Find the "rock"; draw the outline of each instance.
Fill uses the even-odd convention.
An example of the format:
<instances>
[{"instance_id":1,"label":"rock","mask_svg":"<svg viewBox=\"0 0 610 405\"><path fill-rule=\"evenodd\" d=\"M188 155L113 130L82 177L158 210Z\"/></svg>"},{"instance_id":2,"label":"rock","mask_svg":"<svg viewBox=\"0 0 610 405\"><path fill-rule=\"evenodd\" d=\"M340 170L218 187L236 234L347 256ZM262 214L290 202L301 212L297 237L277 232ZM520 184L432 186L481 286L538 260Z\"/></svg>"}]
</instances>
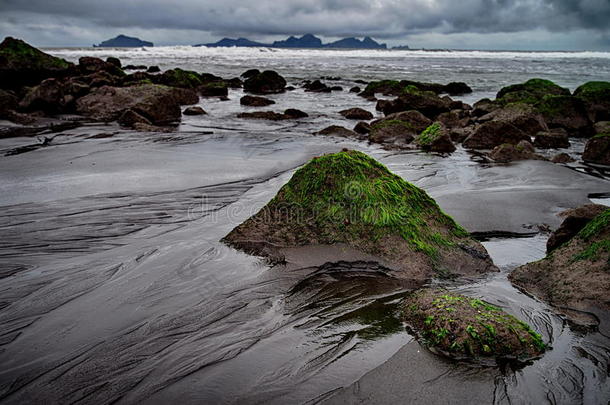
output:
<instances>
[{"instance_id":1,"label":"rock","mask_svg":"<svg viewBox=\"0 0 610 405\"><path fill-rule=\"evenodd\" d=\"M443 91L449 94L450 95L460 95L472 93L473 91L466 83L462 82L451 82L445 86L444 87Z\"/></svg>"},{"instance_id":2,"label":"rock","mask_svg":"<svg viewBox=\"0 0 610 405\"><path fill-rule=\"evenodd\" d=\"M192 106L187 108L183 111L183 115L195 116L198 115L206 115L207 113L204 109L198 106Z\"/></svg>"},{"instance_id":3,"label":"rock","mask_svg":"<svg viewBox=\"0 0 610 405\"><path fill-rule=\"evenodd\" d=\"M592 124L589 118L587 110L583 101L577 97L569 96L546 96L535 106L542 114L549 128L564 128L571 136L580 137L589 137L593 134Z\"/></svg>"},{"instance_id":4,"label":"rock","mask_svg":"<svg viewBox=\"0 0 610 405\"><path fill-rule=\"evenodd\" d=\"M235 77L224 81L226 82L228 87L231 88L241 88L243 87L243 83L241 79Z\"/></svg>"},{"instance_id":5,"label":"rock","mask_svg":"<svg viewBox=\"0 0 610 405\"><path fill-rule=\"evenodd\" d=\"M457 143L461 143L463 142L470 136L474 133L474 128L471 126L467 127L461 128L450 128L449 131L449 135L452 141Z\"/></svg>"},{"instance_id":6,"label":"rock","mask_svg":"<svg viewBox=\"0 0 610 405\"><path fill-rule=\"evenodd\" d=\"M290 108L292 109L286 109L284 113L287 119L292 119L305 118L309 116L308 114L300 110Z\"/></svg>"},{"instance_id":7,"label":"rock","mask_svg":"<svg viewBox=\"0 0 610 405\"><path fill-rule=\"evenodd\" d=\"M351 108L349 109L343 110L338 113L342 115L342 116L348 119L363 120L370 120L374 117L372 113L368 111L361 108Z\"/></svg>"},{"instance_id":8,"label":"rock","mask_svg":"<svg viewBox=\"0 0 610 405\"><path fill-rule=\"evenodd\" d=\"M157 78L150 74L145 72L137 72L128 74L121 79L121 85L126 86L140 84L153 84L153 81L158 82Z\"/></svg>"},{"instance_id":9,"label":"rock","mask_svg":"<svg viewBox=\"0 0 610 405\"><path fill-rule=\"evenodd\" d=\"M588 82L577 88L574 93L575 96L584 102L589 114L590 119L594 122L605 121L610 120L610 82L599 82Z\"/></svg>"},{"instance_id":10,"label":"rock","mask_svg":"<svg viewBox=\"0 0 610 405\"><path fill-rule=\"evenodd\" d=\"M354 132L355 132L362 135L370 133L371 129L371 125L365 122L363 122L361 121L356 124L354 128Z\"/></svg>"},{"instance_id":11,"label":"rock","mask_svg":"<svg viewBox=\"0 0 610 405\"><path fill-rule=\"evenodd\" d=\"M106 60L106 62L111 64L119 68L122 68L122 64L119 58L113 57L108 57Z\"/></svg>"},{"instance_id":12,"label":"rock","mask_svg":"<svg viewBox=\"0 0 610 405\"><path fill-rule=\"evenodd\" d=\"M105 86L114 86L119 85L122 79L109 73L105 71L99 71L86 76L82 76L81 79L87 81L89 86L93 88Z\"/></svg>"},{"instance_id":13,"label":"rock","mask_svg":"<svg viewBox=\"0 0 610 405\"><path fill-rule=\"evenodd\" d=\"M442 153L453 153L456 149L448 133L447 129L442 127L440 123L438 122L432 124L415 139L415 143L421 148L426 151Z\"/></svg>"},{"instance_id":14,"label":"rock","mask_svg":"<svg viewBox=\"0 0 610 405\"><path fill-rule=\"evenodd\" d=\"M271 111L257 111L255 112L249 112L241 113L237 115L238 118L249 119L263 119L267 120L278 121L287 119L286 115L279 113Z\"/></svg>"},{"instance_id":15,"label":"rock","mask_svg":"<svg viewBox=\"0 0 610 405\"><path fill-rule=\"evenodd\" d=\"M557 128L547 132L539 132L536 136L534 141L534 145L539 148L545 149L554 148L568 148L570 144L567 132L561 128Z\"/></svg>"},{"instance_id":16,"label":"rock","mask_svg":"<svg viewBox=\"0 0 610 405\"><path fill-rule=\"evenodd\" d=\"M327 92L327 93L332 91L332 89L325 84L323 83L319 80L316 80L312 82L306 82L304 86L305 90L305 91L310 92Z\"/></svg>"},{"instance_id":17,"label":"rock","mask_svg":"<svg viewBox=\"0 0 610 405\"><path fill-rule=\"evenodd\" d=\"M153 66L155 65L148 67L147 72L150 73L156 73L161 72L161 68L160 70L159 66Z\"/></svg>"},{"instance_id":18,"label":"rock","mask_svg":"<svg viewBox=\"0 0 610 405\"><path fill-rule=\"evenodd\" d=\"M122 69L127 70L147 70L147 66L143 65L131 65L131 64L126 66Z\"/></svg>"},{"instance_id":19,"label":"rock","mask_svg":"<svg viewBox=\"0 0 610 405\"><path fill-rule=\"evenodd\" d=\"M494 161L504 163L522 160L546 160L543 156L536 154L533 145L527 141L520 141L517 145L509 144L503 144L494 148L489 155Z\"/></svg>"},{"instance_id":20,"label":"rock","mask_svg":"<svg viewBox=\"0 0 610 405\"><path fill-rule=\"evenodd\" d=\"M176 68L174 69L168 70L159 75L153 76L147 76L152 79L153 79L155 83L173 87L195 89L204 84L202 77L197 72Z\"/></svg>"},{"instance_id":21,"label":"rock","mask_svg":"<svg viewBox=\"0 0 610 405\"><path fill-rule=\"evenodd\" d=\"M59 78L64 77L73 72L74 65L62 59L51 56L29 45L23 41L9 37L6 37L0 45L0 88L11 90L27 86L35 85L48 78Z\"/></svg>"},{"instance_id":22,"label":"rock","mask_svg":"<svg viewBox=\"0 0 610 405\"><path fill-rule=\"evenodd\" d=\"M587 141L583 155L583 160L587 162L605 165L610 165L610 133L603 134L597 134L592 138Z\"/></svg>"},{"instance_id":23,"label":"rock","mask_svg":"<svg viewBox=\"0 0 610 405\"><path fill-rule=\"evenodd\" d=\"M352 93L359 93L361 92L361 88L357 86L353 86L355 87L350 88L349 92Z\"/></svg>"},{"instance_id":24,"label":"rock","mask_svg":"<svg viewBox=\"0 0 610 405\"><path fill-rule=\"evenodd\" d=\"M595 134L597 134L610 133L610 121L599 121L601 122L597 122L594 126L594 130Z\"/></svg>"},{"instance_id":25,"label":"rock","mask_svg":"<svg viewBox=\"0 0 610 405\"><path fill-rule=\"evenodd\" d=\"M398 147L403 147L412 142L417 133L411 125L407 122L399 120L384 120L372 124L370 133L369 134L369 140L375 143L392 144Z\"/></svg>"},{"instance_id":26,"label":"rock","mask_svg":"<svg viewBox=\"0 0 610 405\"><path fill-rule=\"evenodd\" d=\"M205 83L198 87L197 89L200 95L206 97L228 97L228 87L226 82L222 81L223 82L213 82Z\"/></svg>"},{"instance_id":27,"label":"rock","mask_svg":"<svg viewBox=\"0 0 610 405\"><path fill-rule=\"evenodd\" d=\"M0 89L0 118L5 118L9 110L15 110L18 105L18 99L13 93Z\"/></svg>"},{"instance_id":28,"label":"rock","mask_svg":"<svg viewBox=\"0 0 610 405\"><path fill-rule=\"evenodd\" d=\"M264 72L253 75L247 78L244 83L244 91L257 94L263 94L280 93L285 91L286 84L286 80L275 71L264 71Z\"/></svg>"},{"instance_id":29,"label":"rock","mask_svg":"<svg viewBox=\"0 0 610 405\"><path fill-rule=\"evenodd\" d=\"M575 158L574 160L569 154L565 153L560 153L551 158L551 162L560 164L567 163L575 162Z\"/></svg>"},{"instance_id":30,"label":"rock","mask_svg":"<svg viewBox=\"0 0 610 405\"><path fill-rule=\"evenodd\" d=\"M522 102L534 104L546 96L554 95L561 96L570 96L571 92L567 89L559 86L551 81L542 79L534 78L536 79L531 79L524 83L512 85L502 88L497 94L496 99L500 101L503 104L518 102Z\"/></svg>"},{"instance_id":31,"label":"rock","mask_svg":"<svg viewBox=\"0 0 610 405\"><path fill-rule=\"evenodd\" d=\"M86 75L95 73L100 72L105 72L113 76L124 76L125 74L119 66L118 68L115 64L107 62L99 58L93 57L80 57L79 60L78 68L82 74Z\"/></svg>"},{"instance_id":32,"label":"rock","mask_svg":"<svg viewBox=\"0 0 610 405\"><path fill-rule=\"evenodd\" d=\"M431 93L406 93L396 99L385 105L383 107L382 111L387 115L398 112L413 110L418 111L430 119L435 119L439 114L450 111L446 103L437 96Z\"/></svg>"},{"instance_id":33,"label":"rock","mask_svg":"<svg viewBox=\"0 0 610 405\"><path fill-rule=\"evenodd\" d=\"M486 98L476 102L473 106L471 113L472 117L481 117L486 115L492 112L501 107L499 104Z\"/></svg>"},{"instance_id":34,"label":"rock","mask_svg":"<svg viewBox=\"0 0 610 405\"><path fill-rule=\"evenodd\" d=\"M148 84L119 88L106 86L96 89L87 95L77 100L77 111L82 114L98 120L109 121L118 119L126 110L130 109L146 118L155 125L161 125L181 120L181 114L180 105L192 101L197 102L197 97L194 91L169 87L165 86Z\"/></svg>"},{"instance_id":35,"label":"rock","mask_svg":"<svg viewBox=\"0 0 610 405\"><path fill-rule=\"evenodd\" d=\"M257 107L267 106L270 105L275 104L275 101L269 99L264 97L245 95L247 96L243 96L240 100L241 105Z\"/></svg>"},{"instance_id":36,"label":"rock","mask_svg":"<svg viewBox=\"0 0 610 405\"><path fill-rule=\"evenodd\" d=\"M329 88L331 89L329 90L334 91L343 91L343 87L339 86L333 86Z\"/></svg>"},{"instance_id":37,"label":"rock","mask_svg":"<svg viewBox=\"0 0 610 405\"><path fill-rule=\"evenodd\" d=\"M510 281L521 289L546 301L568 317L574 323L585 326L598 326L607 331L607 315L601 318L590 314L608 314L610 307L608 296L610 285L610 209L607 209L592 220L570 240L554 250L543 259L517 268L509 276ZM599 325L600 319L605 324Z\"/></svg>"},{"instance_id":38,"label":"rock","mask_svg":"<svg viewBox=\"0 0 610 405\"><path fill-rule=\"evenodd\" d=\"M407 182L367 155L356 151L345 151L315 158L297 171L268 204L255 215L231 231L222 241L229 245L252 254L267 256L274 261L282 261L284 257L283 249L293 247L321 246L335 247L339 244L375 257L388 268L395 269L395 276L418 282L424 282L439 274L454 275L472 275L497 270L481 244L468 236L467 232L441 211L437 204L422 190Z\"/></svg>"},{"instance_id":39,"label":"rock","mask_svg":"<svg viewBox=\"0 0 610 405\"><path fill-rule=\"evenodd\" d=\"M250 69L240 75L245 79L249 79L248 78L261 74L260 70L256 69Z\"/></svg>"},{"instance_id":40,"label":"rock","mask_svg":"<svg viewBox=\"0 0 610 405\"><path fill-rule=\"evenodd\" d=\"M548 128L542 115L536 111L536 109L530 105L523 103L514 103L497 109L477 119L478 122L497 121L505 122L512 125L527 134L533 136L540 132L548 131Z\"/></svg>"},{"instance_id":41,"label":"rock","mask_svg":"<svg viewBox=\"0 0 610 405\"><path fill-rule=\"evenodd\" d=\"M470 149L491 149L503 144L516 144L523 140L530 142L531 137L511 124L500 121L490 121L479 125L469 137L464 141L463 146Z\"/></svg>"},{"instance_id":42,"label":"rock","mask_svg":"<svg viewBox=\"0 0 610 405\"><path fill-rule=\"evenodd\" d=\"M340 137L351 138L360 138L359 134L344 127L335 125L332 125L322 130L315 133L315 134L320 135L327 135Z\"/></svg>"},{"instance_id":43,"label":"rock","mask_svg":"<svg viewBox=\"0 0 610 405\"><path fill-rule=\"evenodd\" d=\"M376 105L375 109L378 111L383 111L390 108L392 104L392 102L391 100L387 100L381 99L376 101Z\"/></svg>"},{"instance_id":44,"label":"rock","mask_svg":"<svg viewBox=\"0 0 610 405\"><path fill-rule=\"evenodd\" d=\"M405 300L403 306L404 319L410 329L414 331L420 342L429 348L433 353L459 360L474 360L487 365L503 364L507 361L521 363L525 363L542 355L547 348L540 335L532 330L530 326L499 308L480 299L472 298L440 289L423 289L409 295Z\"/></svg>"},{"instance_id":45,"label":"rock","mask_svg":"<svg viewBox=\"0 0 610 405\"><path fill-rule=\"evenodd\" d=\"M51 78L52 79L47 79L40 83L40 85L31 88L24 98L20 103L20 108L26 111L32 111L39 110L43 111L47 114L54 114L66 111L67 101L65 98L66 94L64 93L63 86L60 80Z\"/></svg>"},{"instance_id":46,"label":"rock","mask_svg":"<svg viewBox=\"0 0 610 405\"><path fill-rule=\"evenodd\" d=\"M149 120L138 113L131 109L127 109L129 110L124 111L117 121L121 125L125 127L129 127L133 128L136 124L140 124L153 125Z\"/></svg>"},{"instance_id":47,"label":"rock","mask_svg":"<svg viewBox=\"0 0 610 405\"><path fill-rule=\"evenodd\" d=\"M592 220L597 216L601 214L608 209L606 206L597 204L588 204L581 207L564 211L558 215L564 219L559 228L552 233L551 234L547 242L546 248L548 254L573 238Z\"/></svg>"},{"instance_id":48,"label":"rock","mask_svg":"<svg viewBox=\"0 0 610 405\"><path fill-rule=\"evenodd\" d=\"M439 115L436 119L438 122L442 123L445 128L451 128L462 127L463 122L459 115L453 111L449 111L451 112L446 112Z\"/></svg>"}]
</instances>

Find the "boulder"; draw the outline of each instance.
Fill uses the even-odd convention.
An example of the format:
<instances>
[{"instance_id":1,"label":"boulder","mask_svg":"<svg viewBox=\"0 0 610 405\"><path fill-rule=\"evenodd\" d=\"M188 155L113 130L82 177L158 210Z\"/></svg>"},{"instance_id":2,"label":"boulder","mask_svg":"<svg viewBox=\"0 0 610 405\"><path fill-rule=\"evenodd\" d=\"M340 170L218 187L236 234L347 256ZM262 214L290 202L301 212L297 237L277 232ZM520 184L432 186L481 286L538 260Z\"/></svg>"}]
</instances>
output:
<instances>
[{"instance_id":1,"label":"boulder","mask_svg":"<svg viewBox=\"0 0 610 405\"><path fill-rule=\"evenodd\" d=\"M333 125L315 133L317 135L325 135L341 137L350 138L360 138L360 134L341 126Z\"/></svg>"},{"instance_id":2,"label":"boulder","mask_svg":"<svg viewBox=\"0 0 610 405\"><path fill-rule=\"evenodd\" d=\"M595 134L610 133L610 121L601 121L594 124L594 130Z\"/></svg>"},{"instance_id":3,"label":"boulder","mask_svg":"<svg viewBox=\"0 0 610 405\"><path fill-rule=\"evenodd\" d=\"M131 109L127 109L129 110L124 111L118 119L117 122L121 125L125 127L129 127L134 128L137 124L141 124L152 125L152 123L146 118L137 112Z\"/></svg>"},{"instance_id":4,"label":"boulder","mask_svg":"<svg viewBox=\"0 0 610 405\"><path fill-rule=\"evenodd\" d=\"M459 95L468 94L473 92L472 88L465 83L463 82L451 82L444 86L443 92L445 92L450 95Z\"/></svg>"},{"instance_id":5,"label":"boulder","mask_svg":"<svg viewBox=\"0 0 610 405\"><path fill-rule=\"evenodd\" d=\"M597 204L588 204L581 207L564 211L558 215L564 219L560 226L551 234L547 242L546 248L548 253L558 248L562 245L570 240L575 236L592 220L597 216L603 213L607 208L606 206Z\"/></svg>"},{"instance_id":6,"label":"boulder","mask_svg":"<svg viewBox=\"0 0 610 405\"><path fill-rule=\"evenodd\" d=\"M242 88L243 86L243 81L239 78L235 77L224 81L226 82L229 88Z\"/></svg>"},{"instance_id":7,"label":"boulder","mask_svg":"<svg viewBox=\"0 0 610 405\"><path fill-rule=\"evenodd\" d=\"M155 65L148 67L147 72L150 73L157 73L161 71L162 70L158 67L160 66L153 66Z\"/></svg>"},{"instance_id":8,"label":"boulder","mask_svg":"<svg viewBox=\"0 0 610 405\"><path fill-rule=\"evenodd\" d=\"M587 110L583 101L579 98L567 95L569 96L546 96L535 106L541 113L549 128L564 128L570 136L581 137L590 137L593 133L592 124L589 118Z\"/></svg>"},{"instance_id":9,"label":"boulder","mask_svg":"<svg viewBox=\"0 0 610 405\"><path fill-rule=\"evenodd\" d=\"M423 289L408 295L403 304L404 319L410 330L414 332L420 342L434 353L454 359L480 362L486 365L496 365L508 362L524 364L542 355L547 348L541 336L525 323L497 307L477 298L473 298L440 289Z\"/></svg>"},{"instance_id":10,"label":"boulder","mask_svg":"<svg viewBox=\"0 0 610 405\"><path fill-rule=\"evenodd\" d=\"M471 113L472 117L481 117L486 115L494 111L499 108L501 108L500 104L486 98L478 101L474 104Z\"/></svg>"},{"instance_id":11,"label":"boulder","mask_svg":"<svg viewBox=\"0 0 610 405\"><path fill-rule=\"evenodd\" d=\"M340 249L344 246L374 257L397 276L415 282L424 282L439 275L473 275L497 270L483 247L452 219L442 212L434 200L423 191L392 173L383 165L361 152L344 150L338 153L317 157L295 172L289 182L283 186L275 197L256 214L231 231L222 241L233 247L280 262L285 260L284 249L293 247L324 246Z\"/></svg>"},{"instance_id":12,"label":"boulder","mask_svg":"<svg viewBox=\"0 0 610 405\"><path fill-rule=\"evenodd\" d=\"M362 135L370 133L371 129L371 125L365 122L361 121L356 124L353 130L357 133Z\"/></svg>"},{"instance_id":13,"label":"boulder","mask_svg":"<svg viewBox=\"0 0 610 405\"><path fill-rule=\"evenodd\" d=\"M491 149L503 144L516 144L523 140L527 141L531 141L531 137L511 124L500 121L490 121L479 125L469 137L464 141L463 146L469 149Z\"/></svg>"},{"instance_id":14,"label":"boulder","mask_svg":"<svg viewBox=\"0 0 610 405\"><path fill-rule=\"evenodd\" d=\"M7 37L0 44L0 88L11 90L15 90L25 86L35 85L48 78L59 78L67 76L74 71L74 65L62 59L54 57L38 50L21 40Z\"/></svg>"},{"instance_id":15,"label":"boulder","mask_svg":"<svg viewBox=\"0 0 610 405\"><path fill-rule=\"evenodd\" d=\"M305 118L309 116L308 114L302 111L297 109L289 108L284 111L284 115L285 115L287 119L292 119Z\"/></svg>"},{"instance_id":16,"label":"boulder","mask_svg":"<svg viewBox=\"0 0 610 405\"><path fill-rule=\"evenodd\" d=\"M279 113L272 111L257 111L255 112L247 112L241 113L237 115L238 118L247 119L262 119L267 120L278 121L287 119L286 114Z\"/></svg>"},{"instance_id":17,"label":"boulder","mask_svg":"<svg viewBox=\"0 0 610 405\"><path fill-rule=\"evenodd\" d=\"M260 74L261 73L260 70L256 69L250 69L241 74L241 76L242 78L247 79L251 77L253 77Z\"/></svg>"},{"instance_id":18,"label":"boulder","mask_svg":"<svg viewBox=\"0 0 610 405\"><path fill-rule=\"evenodd\" d=\"M207 113L202 107L198 106L192 106L187 108L183 111L183 115L195 116L200 115L206 115Z\"/></svg>"},{"instance_id":19,"label":"boulder","mask_svg":"<svg viewBox=\"0 0 610 405\"><path fill-rule=\"evenodd\" d=\"M38 110L43 111L48 114L52 114L66 112L67 108L67 105L74 101L74 98L67 99L61 81L57 79L52 78L45 80L38 85L30 89L24 98L20 103L20 108L26 111L33 111Z\"/></svg>"},{"instance_id":20,"label":"boulder","mask_svg":"<svg viewBox=\"0 0 610 405\"><path fill-rule=\"evenodd\" d=\"M118 68L122 68L122 64L119 58L113 57L108 57L106 60L106 62L111 64L117 67Z\"/></svg>"},{"instance_id":21,"label":"boulder","mask_svg":"<svg viewBox=\"0 0 610 405\"><path fill-rule=\"evenodd\" d=\"M403 146L408 144L413 141L418 132L409 122L395 119L383 119L385 120L380 120L371 124L371 129L369 135L369 140L375 143L394 144L397 146Z\"/></svg>"},{"instance_id":22,"label":"boulder","mask_svg":"<svg viewBox=\"0 0 610 405\"><path fill-rule=\"evenodd\" d=\"M142 85L119 88L106 86L94 90L87 95L77 100L77 112L101 121L112 121L118 119L126 110L130 109L147 119L155 125L161 125L181 120L180 104L194 104L199 99L193 91L158 85Z\"/></svg>"},{"instance_id":23,"label":"boulder","mask_svg":"<svg viewBox=\"0 0 610 405\"><path fill-rule=\"evenodd\" d=\"M503 104L518 102L534 104L536 103L546 96L550 96L554 95L561 96L570 96L571 92L567 89L559 86L551 81L537 78L533 78L524 83L507 86L501 89L497 94L496 99Z\"/></svg>"},{"instance_id":24,"label":"boulder","mask_svg":"<svg viewBox=\"0 0 610 405\"><path fill-rule=\"evenodd\" d=\"M449 128L463 127L465 122L463 120L460 116L456 111L449 111L451 112L446 112L439 115L436 119L436 121L440 122L444 127Z\"/></svg>"},{"instance_id":25,"label":"boulder","mask_svg":"<svg viewBox=\"0 0 610 405\"><path fill-rule=\"evenodd\" d=\"M13 93L0 89L0 118L5 118L8 111L17 109L18 104L18 99Z\"/></svg>"},{"instance_id":26,"label":"boulder","mask_svg":"<svg viewBox=\"0 0 610 405\"><path fill-rule=\"evenodd\" d=\"M587 141L583 155L582 159L586 162L594 163L604 165L610 165L610 133L606 133L604 134L597 134L592 138Z\"/></svg>"},{"instance_id":27,"label":"boulder","mask_svg":"<svg viewBox=\"0 0 610 405\"><path fill-rule=\"evenodd\" d=\"M121 84L124 86L134 85L141 84L152 84L156 81L158 81L157 78L150 74L145 72L136 72L129 74L125 75L121 80Z\"/></svg>"},{"instance_id":28,"label":"boulder","mask_svg":"<svg viewBox=\"0 0 610 405\"><path fill-rule=\"evenodd\" d=\"M154 81L154 83L160 84L173 87L178 87L182 88L195 89L204 84L201 75L194 71L184 70L179 68L175 68L166 71L159 75L154 76L150 75L148 77Z\"/></svg>"},{"instance_id":29,"label":"boulder","mask_svg":"<svg viewBox=\"0 0 610 405\"><path fill-rule=\"evenodd\" d=\"M610 82L605 82L597 81L595 82L588 82L577 88L574 93L575 96L584 102L589 114L590 119L594 122L605 121L610 120Z\"/></svg>"},{"instance_id":30,"label":"boulder","mask_svg":"<svg viewBox=\"0 0 610 405\"><path fill-rule=\"evenodd\" d=\"M560 128L556 128L552 130L545 132L539 132L536 136L534 141L534 145L539 148L545 149L556 148L566 148L570 147L569 137L567 133L564 129Z\"/></svg>"},{"instance_id":31,"label":"boulder","mask_svg":"<svg viewBox=\"0 0 610 405\"><path fill-rule=\"evenodd\" d=\"M361 120L370 120L374 117L372 113L368 111L361 108L351 108L349 109L343 110L338 113L342 115L342 116L348 119Z\"/></svg>"},{"instance_id":32,"label":"boulder","mask_svg":"<svg viewBox=\"0 0 610 405\"><path fill-rule=\"evenodd\" d=\"M608 333L607 315L610 310L610 302L607 297L610 286L610 209L606 209L603 213L599 214L567 242L553 250L544 259L518 267L509 276L510 281L518 287L554 306L556 310L563 313L574 323L584 326L595 326ZM590 314L600 314L596 316Z\"/></svg>"},{"instance_id":33,"label":"boulder","mask_svg":"<svg viewBox=\"0 0 610 405\"><path fill-rule=\"evenodd\" d=\"M269 99L264 97L246 95L246 96L241 97L240 102L241 105L257 107L267 106L270 105L275 104L275 101Z\"/></svg>"},{"instance_id":34,"label":"boulder","mask_svg":"<svg viewBox=\"0 0 610 405\"><path fill-rule=\"evenodd\" d=\"M79 60L78 68L82 75L86 75L95 73L100 72L105 72L111 75L120 77L125 75L121 68L112 63L107 62L99 58L93 57L80 57Z\"/></svg>"},{"instance_id":35,"label":"boulder","mask_svg":"<svg viewBox=\"0 0 610 405\"><path fill-rule=\"evenodd\" d=\"M441 153L453 153L456 149L453 143L447 129L443 127L439 122L436 122L423 131L415 140L415 144L419 146L422 150Z\"/></svg>"},{"instance_id":36,"label":"boulder","mask_svg":"<svg viewBox=\"0 0 610 405\"><path fill-rule=\"evenodd\" d=\"M198 87L197 89L200 95L204 97L227 97L229 93L228 90L228 86L226 82L222 81L212 82L205 83Z\"/></svg>"},{"instance_id":37,"label":"boulder","mask_svg":"<svg viewBox=\"0 0 610 405\"><path fill-rule=\"evenodd\" d=\"M244 91L257 94L263 94L280 93L285 91L286 84L286 80L276 72L268 70L251 76L246 79L243 85L244 87Z\"/></svg>"},{"instance_id":38,"label":"boulder","mask_svg":"<svg viewBox=\"0 0 610 405\"><path fill-rule=\"evenodd\" d=\"M304 86L306 92L318 92L322 93L323 92L328 93L332 91L332 89L325 84L319 80L316 80L312 82L307 81Z\"/></svg>"},{"instance_id":39,"label":"boulder","mask_svg":"<svg viewBox=\"0 0 610 405\"><path fill-rule=\"evenodd\" d=\"M527 141L520 141L517 145L509 144L503 144L494 148L489 155L495 162L505 163L522 160L546 160L543 156L536 154L533 145Z\"/></svg>"},{"instance_id":40,"label":"boulder","mask_svg":"<svg viewBox=\"0 0 610 405\"><path fill-rule=\"evenodd\" d=\"M533 106L523 103L514 103L499 108L477 119L478 122L496 121L500 121L508 123L519 129L528 135L533 136L542 131L548 131L548 128L543 117Z\"/></svg>"},{"instance_id":41,"label":"boulder","mask_svg":"<svg viewBox=\"0 0 610 405\"><path fill-rule=\"evenodd\" d=\"M576 160L566 153L559 153L551 158L551 162L560 164L571 163L576 161Z\"/></svg>"},{"instance_id":42,"label":"boulder","mask_svg":"<svg viewBox=\"0 0 610 405\"><path fill-rule=\"evenodd\" d=\"M393 113L411 110L415 110L418 111L430 119L435 119L439 114L450 111L446 103L437 96L432 93L422 93L414 92L412 93L406 93L394 100L383 106L382 110L384 114L388 115Z\"/></svg>"},{"instance_id":43,"label":"boulder","mask_svg":"<svg viewBox=\"0 0 610 405\"><path fill-rule=\"evenodd\" d=\"M352 93L359 93L361 92L361 88L357 86L353 86L355 87L350 88L349 92Z\"/></svg>"}]
</instances>

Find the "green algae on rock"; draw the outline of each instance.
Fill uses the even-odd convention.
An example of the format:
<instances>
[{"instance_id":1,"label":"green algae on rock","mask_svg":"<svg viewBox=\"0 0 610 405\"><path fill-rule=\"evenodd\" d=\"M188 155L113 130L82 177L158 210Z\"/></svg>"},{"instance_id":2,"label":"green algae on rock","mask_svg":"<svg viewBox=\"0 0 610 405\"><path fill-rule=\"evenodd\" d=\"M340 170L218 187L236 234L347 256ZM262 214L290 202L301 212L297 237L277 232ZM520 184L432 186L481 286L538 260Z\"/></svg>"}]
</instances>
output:
<instances>
[{"instance_id":1,"label":"green algae on rock","mask_svg":"<svg viewBox=\"0 0 610 405\"><path fill-rule=\"evenodd\" d=\"M404 180L370 157L358 151L343 151L315 158L294 173L292 178L263 209L230 232L223 240L230 245L254 254L270 257L278 261L282 260L281 248L302 246L346 244L365 253L375 255L406 278L425 280L437 275L450 276L479 273L496 270L482 245L469 237L467 232L439 208L435 201L422 190Z\"/></svg>"},{"instance_id":2,"label":"green algae on rock","mask_svg":"<svg viewBox=\"0 0 610 405\"><path fill-rule=\"evenodd\" d=\"M547 348L540 335L534 331L525 323L497 307L479 299L472 298L439 289L422 289L411 294L406 298L403 307L405 321L425 345L432 351L454 359L473 360L487 363L499 360L527 361L540 356Z\"/></svg>"},{"instance_id":3,"label":"green algae on rock","mask_svg":"<svg viewBox=\"0 0 610 405\"><path fill-rule=\"evenodd\" d=\"M503 103L523 102L533 104L537 102L545 96L550 95L560 95L569 96L571 92L567 89L559 86L553 82L545 79L534 78L529 80L524 83L516 84L504 87L497 94L496 98Z\"/></svg>"},{"instance_id":4,"label":"green algae on rock","mask_svg":"<svg viewBox=\"0 0 610 405\"><path fill-rule=\"evenodd\" d=\"M610 308L610 302L608 298L610 293L610 209L607 209L592 220L570 240L552 251L542 260L524 265L514 270L509 277L512 283L534 295L549 302L566 315L575 323L588 326L597 324L598 320L586 315L587 312L607 312Z\"/></svg>"}]
</instances>

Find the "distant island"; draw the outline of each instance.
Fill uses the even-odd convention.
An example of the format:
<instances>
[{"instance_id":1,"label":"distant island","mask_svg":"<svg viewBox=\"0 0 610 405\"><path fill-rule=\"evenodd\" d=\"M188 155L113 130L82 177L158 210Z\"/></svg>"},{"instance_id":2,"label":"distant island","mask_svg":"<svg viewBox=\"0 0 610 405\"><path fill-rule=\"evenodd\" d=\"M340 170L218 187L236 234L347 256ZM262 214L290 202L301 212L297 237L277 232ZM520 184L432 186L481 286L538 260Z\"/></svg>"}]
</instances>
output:
<instances>
[{"instance_id":1,"label":"distant island","mask_svg":"<svg viewBox=\"0 0 610 405\"><path fill-rule=\"evenodd\" d=\"M145 41L138 39L140 38L131 37L123 35L119 35L116 37L102 42L98 45L92 45L95 47L152 47L155 45L151 42Z\"/></svg>"},{"instance_id":2,"label":"distant island","mask_svg":"<svg viewBox=\"0 0 610 405\"><path fill-rule=\"evenodd\" d=\"M198 44L193 46L220 47L258 47L281 48L311 48L316 49L320 48L337 49L387 49L387 45L379 43L367 36L362 40L352 37L343 39L333 42L327 44L323 44L321 39L311 34L306 34L299 38L291 36L285 40L280 41L276 41L271 44L266 44L253 41L246 38L230 39L232 38L224 38L217 42L205 44ZM409 47L401 47L404 49Z\"/></svg>"}]
</instances>

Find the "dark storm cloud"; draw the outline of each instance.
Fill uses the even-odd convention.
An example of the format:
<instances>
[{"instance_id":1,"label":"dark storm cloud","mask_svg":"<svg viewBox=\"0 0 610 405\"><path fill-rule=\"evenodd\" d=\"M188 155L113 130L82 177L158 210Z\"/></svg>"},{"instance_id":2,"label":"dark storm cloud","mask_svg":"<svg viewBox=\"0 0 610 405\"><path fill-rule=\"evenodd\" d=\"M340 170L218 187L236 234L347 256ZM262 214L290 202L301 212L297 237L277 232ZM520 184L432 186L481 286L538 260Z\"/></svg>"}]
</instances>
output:
<instances>
[{"instance_id":1,"label":"dark storm cloud","mask_svg":"<svg viewBox=\"0 0 610 405\"><path fill-rule=\"evenodd\" d=\"M94 28L99 32L110 27L143 30L191 30L208 33L212 36L230 35L265 36L312 33L329 37L370 35L378 38L391 39L431 32L446 34L473 33L514 33L541 29L552 32L588 31L604 38L610 30L610 0L307 0L226 0L220 1L198 0L183 0L179 2L157 0L0 0L0 23L10 24L9 18L25 26L30 24L33 30L42 30L56 23L55 29L64 30L69 26L90 30ZM34 22L45 21L43 25Z\"/></svg>"}]
</instances>

